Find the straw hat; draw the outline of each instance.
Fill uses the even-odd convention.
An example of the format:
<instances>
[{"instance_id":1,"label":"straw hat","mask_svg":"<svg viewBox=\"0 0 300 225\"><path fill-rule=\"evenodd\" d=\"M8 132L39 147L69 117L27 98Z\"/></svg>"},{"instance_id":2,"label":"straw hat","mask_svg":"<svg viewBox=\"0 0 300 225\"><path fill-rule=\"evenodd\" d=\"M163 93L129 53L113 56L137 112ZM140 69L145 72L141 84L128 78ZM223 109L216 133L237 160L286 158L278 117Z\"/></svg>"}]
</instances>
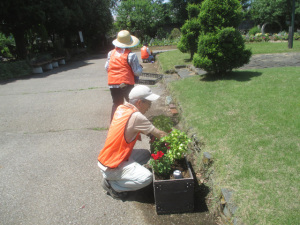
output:
<instances>
[{"instance_id":1,"label":"straw hat","mask_svg":"<svg viewBox=\"0 0 300 225\"><path fill-rule=\"evenodd\" d=\"M116 47L123 48L130 48L134 47L140 43L139 39L132 35L130 35L129 31L125 30L121 30L118 34L116 39L112 42Z\"/></svg>"}]
</instances>

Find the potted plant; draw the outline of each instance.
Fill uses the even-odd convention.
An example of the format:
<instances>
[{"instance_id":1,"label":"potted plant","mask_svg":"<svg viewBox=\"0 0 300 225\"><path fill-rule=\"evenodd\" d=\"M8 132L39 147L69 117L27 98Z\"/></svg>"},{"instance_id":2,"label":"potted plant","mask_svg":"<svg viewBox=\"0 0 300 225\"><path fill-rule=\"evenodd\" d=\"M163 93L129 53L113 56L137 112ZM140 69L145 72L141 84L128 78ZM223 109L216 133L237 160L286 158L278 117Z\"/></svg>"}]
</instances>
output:
<instances>
[{"instance_id":1,"label":"potted plant","mask_svg":"<svg viewBox=\"0 0 300 225\"><path fill-rule=\"evenodd\" d=\"M190 212L194 210L194 181L192 173L188 163L185 157L189 150L188 145L191 141L184 132L173 128L168 135L160 139L155 139L151 141L152 158L150 161L150 165L152 166L154 194L157 214L164 214L175 213ZM180 170L183 178L176 179L173 175L174 170Z\"/></svg>"}]
</instances>

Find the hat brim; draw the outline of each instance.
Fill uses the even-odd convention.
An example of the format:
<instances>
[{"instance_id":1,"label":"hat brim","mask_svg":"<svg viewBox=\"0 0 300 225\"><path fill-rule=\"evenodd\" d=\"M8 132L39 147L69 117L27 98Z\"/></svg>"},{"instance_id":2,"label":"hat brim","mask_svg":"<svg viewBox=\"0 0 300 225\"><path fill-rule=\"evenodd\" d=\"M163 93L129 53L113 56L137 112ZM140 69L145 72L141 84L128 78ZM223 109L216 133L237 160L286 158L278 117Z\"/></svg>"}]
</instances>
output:
<instances>
[{"instance_id":1,"label":"hat brim","mask_svg":"<svg viewBox=\"0 0 300 225\"><path fill-rule=\"evenodd\" d=\"M145 99L149 101L156 101L160 96L156 94L153 93L148 96L143 99Z\"/></svg>"},{"instance_id":2,"label":"hat brim","mask_svg":"<svg viewBox=\"0 0 300 225\"><path fill-rule=\"evenodd\" d=\"M119 48L131 48L136 46L140 43L139 39L132 35L131 36L131 40L130 42L125 44L120 42L116 39L112 42L113 45Z\"/></svg>"}]
</instances>

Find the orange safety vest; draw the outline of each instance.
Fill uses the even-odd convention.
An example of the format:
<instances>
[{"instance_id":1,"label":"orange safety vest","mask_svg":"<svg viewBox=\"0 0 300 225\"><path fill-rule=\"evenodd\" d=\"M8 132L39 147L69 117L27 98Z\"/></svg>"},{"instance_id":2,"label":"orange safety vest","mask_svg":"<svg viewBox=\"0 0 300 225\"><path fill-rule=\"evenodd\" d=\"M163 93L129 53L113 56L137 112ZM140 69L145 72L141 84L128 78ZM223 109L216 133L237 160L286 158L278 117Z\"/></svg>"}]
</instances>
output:
<instances>
[{"instance_id":1,"label":"orange safety vest","mask_svg":"<svg viewBox=\"0 0 300 225\"><path fill-rule=\"evenodd\" d=\"M144 45L141 49L141 58L144 59L148 59L149 57L149 53L147 51L147 47L145 46Z\"/></svg>"},{"instance_id":2,"label":"orange safety vest","mask_svg":"<svg viewBox=\"0 0 300 225\"><path fill-rule=\"evenodd\" d=\"M101 151L98 157L98 160L101 164L110 168L115 168L122 162L128 160L131 154L133 148L139 136L139 132L136 137L132 142L128 143L125 139L125 129L128 121L132 114L138 110L134 107L130 105L120 105L117 109L115 113L109 129L107 138L104 147Z\"/></svg>"},{"instance_id":3,"label":"orange safety vest","mask_svg":"<svg viewBox=\"0 0 300 225\"><path fill-rule=\"evenodd\" d=\"M118 85L122 83L133 85L135 84L134 78L134 74L131 67L128 63L127 59L128 55L131 51L129 49L125 49L124 53L122 54L118 53L116 49L114 49L111 54L109 62L108 73L108 85Z\"/></svg>"}]
</instances>

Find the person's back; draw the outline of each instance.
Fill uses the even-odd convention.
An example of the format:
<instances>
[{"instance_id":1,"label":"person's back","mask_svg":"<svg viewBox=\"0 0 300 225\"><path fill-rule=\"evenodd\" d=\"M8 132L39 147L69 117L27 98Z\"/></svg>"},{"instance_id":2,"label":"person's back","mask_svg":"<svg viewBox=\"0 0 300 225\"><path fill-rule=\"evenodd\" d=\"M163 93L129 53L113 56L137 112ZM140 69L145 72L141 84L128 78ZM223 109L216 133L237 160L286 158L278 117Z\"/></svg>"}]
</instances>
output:
<instances>
[{"instance_id":1,"label":"person's back","mask_svg":"<svg viewBox=\"0 0 300 225\"><path fill-rule=\"evenodd\" d=\"M147 46L144 45L141 49L141 56L142 60L148 59L150 54L149 53L147 50Z\"/></svg>"},{"instance_id":2,"label":"person's back","mask_svg":"<svg viewBox=\"0 0 300 225\"><path fill-rule=\"evenodd\" d=\"M152 55L152 51L150 51L149 47L148 49L148 45L146 42L143 47L141 49L141 58L143 62L150 62L154 61L154 55Z\"/></svg>"}]
</instances>

